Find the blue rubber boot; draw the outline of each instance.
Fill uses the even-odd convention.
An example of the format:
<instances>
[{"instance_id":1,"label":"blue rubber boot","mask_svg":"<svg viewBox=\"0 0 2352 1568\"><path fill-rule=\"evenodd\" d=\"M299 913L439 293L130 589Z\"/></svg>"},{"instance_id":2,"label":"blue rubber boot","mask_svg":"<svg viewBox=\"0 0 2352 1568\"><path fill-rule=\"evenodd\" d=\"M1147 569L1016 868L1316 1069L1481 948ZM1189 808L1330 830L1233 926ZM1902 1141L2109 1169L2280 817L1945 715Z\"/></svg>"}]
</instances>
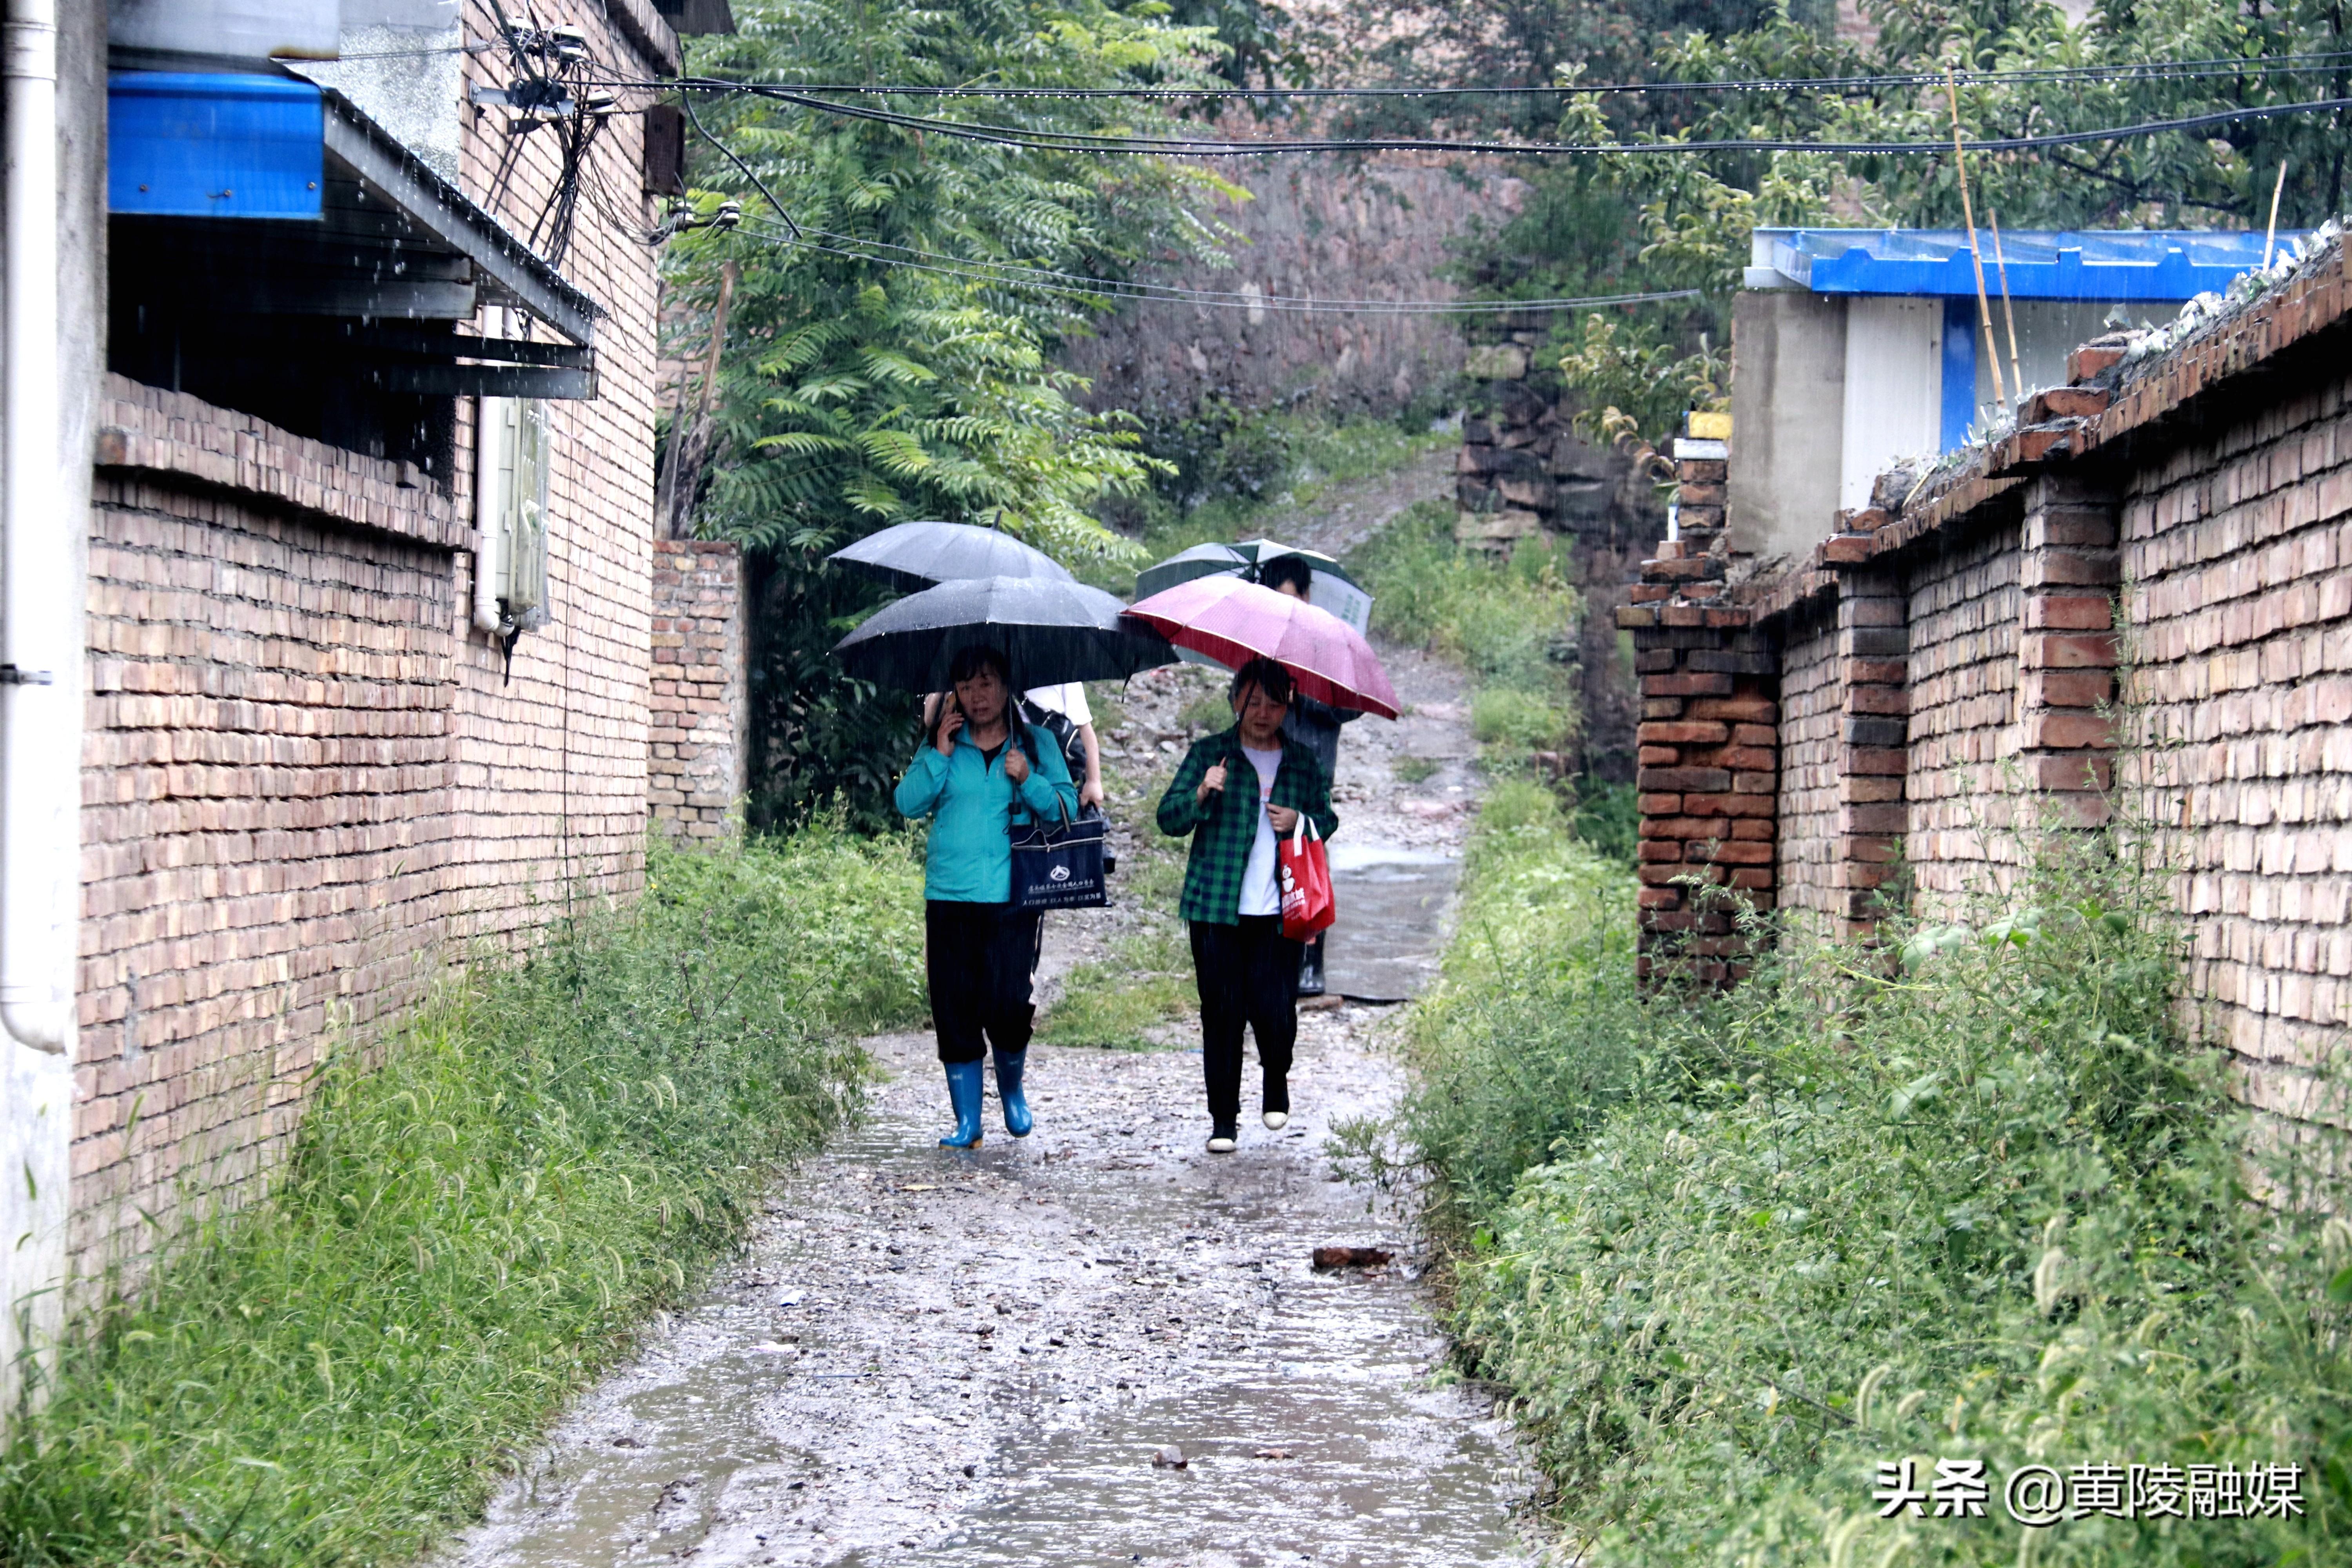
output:
<instances>
[{"instance_id":1,"label":"blue rubber boot","mask_svg":"<svg viewBox=\"0 0 2352 1568\"><path fill-rule=\"evenodd\" d=\"M1026 1052L1008 1053L1000 1049L995 1054L997 1084L1006 1131L1015 1138L1024 1138L1033 1131L1034 1118L1022 1089Z\"/></svg>"},{"instance_id":2,"label":"blue rubber boot","mask_svg":"<svg viewBox=\"0 0 2352 1568\"><path fill-rule=\"evenodd\" d=\"M960 1149L975 1149L982 1143L982 1108L983 1094L983 1062L977 1061L946 1064L945 1069L951 1106L956 1117L956 1127L950 1135L940 1140L940 1146Z\"/></svg>"}]
</instances>

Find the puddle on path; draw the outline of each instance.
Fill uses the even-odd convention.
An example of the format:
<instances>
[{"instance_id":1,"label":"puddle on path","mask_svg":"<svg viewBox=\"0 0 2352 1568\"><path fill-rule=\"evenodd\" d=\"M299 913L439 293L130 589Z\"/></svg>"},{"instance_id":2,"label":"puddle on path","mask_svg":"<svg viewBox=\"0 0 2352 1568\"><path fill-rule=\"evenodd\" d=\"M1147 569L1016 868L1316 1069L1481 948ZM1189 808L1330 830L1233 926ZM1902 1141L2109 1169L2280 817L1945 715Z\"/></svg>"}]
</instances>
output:
<instances>
[{"instance_id":1,"label":"puddle on path","mask_svg":"<svg viewBox=\"0 0 2352 1568\"><path fill-rule=\"evenodd\" d=\"M1452 854L1340 838L1328 847L1339 913L1327 946L1327 987L1332 992L1364 1002L1394 1003L1420 994L1436 977L1450 921L1446 917L1458 883L1460 860Z\"/></svg>"},{"instance_id":2,"label":"puddle on path","mask_svg":"<svg viewBox=\"0 0 2352 1568\"><path fill-rule=\"evenodd\" d=\"M1414 1238L1399 1215L1333 1179L1318 1152L1332 1118L1376 1108L1396 1091L1396 1068L1363 1043L1371 1011L1353 1007L1304 1019L1292 1128L1276 1134L1249 1124L1238 1155L1206 1156L1196 1053L1122 1054L1037 1048L1031 1068L1040 1130L1018 1144L992 1133L976 1156L936 1150L944 1097L925 1037L875 1042L895 1076L861 1129L781 1189L746 1263L569 1417L543 1461L446 1561L473 1568L585 1568L652 1563L1255 1565L1308 1562L1355 1568L1455 1568L1528 1560L1514 1514L1532 1484L1508 1433L1473 1391L1436 1381L1444 1348L1412 1272ZM1333 1242L1391 1248L1401 1261L1386 1271L1317 1274L1310 1248ZM1155 1449L1181 1447L1186 1468L1154 1468Z\"/></svg>"}]
</instances>

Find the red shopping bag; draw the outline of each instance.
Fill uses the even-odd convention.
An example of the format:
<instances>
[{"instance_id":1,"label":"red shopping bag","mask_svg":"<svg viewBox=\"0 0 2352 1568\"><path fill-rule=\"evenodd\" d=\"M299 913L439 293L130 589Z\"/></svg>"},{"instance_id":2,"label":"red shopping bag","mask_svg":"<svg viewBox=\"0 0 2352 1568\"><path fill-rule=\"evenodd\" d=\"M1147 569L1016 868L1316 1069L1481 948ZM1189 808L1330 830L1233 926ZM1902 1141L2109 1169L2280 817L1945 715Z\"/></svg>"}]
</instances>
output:
<instances>
[{"instance_id":1,"label":"red shopping bag","mask_svg":"<svg viewBox=\"0 0 2352 1568\"><path fill-rule=\"evenodd\" d=\"M1302 811L1291 835L1278 845L1278 857L1283 936L1289 940L1305 942L1334 923L1336 910L1326 848L1313 826Z\"/></svg>"}]
</instances>

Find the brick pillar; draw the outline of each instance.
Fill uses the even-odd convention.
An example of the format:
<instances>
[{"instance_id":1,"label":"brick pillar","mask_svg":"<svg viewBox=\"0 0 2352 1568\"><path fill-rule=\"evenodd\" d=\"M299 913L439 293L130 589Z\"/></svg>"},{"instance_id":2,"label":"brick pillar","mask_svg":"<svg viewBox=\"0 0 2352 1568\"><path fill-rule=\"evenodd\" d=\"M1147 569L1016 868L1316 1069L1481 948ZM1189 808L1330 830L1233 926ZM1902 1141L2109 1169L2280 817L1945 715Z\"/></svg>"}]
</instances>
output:
<instances>
[{"instance_id":1,"label":"brick pillar","mask_svg":"<svg viewBox=\"0 0 2352 1568\"><path fill-rule=\"evenodd\" d=\"M698 838L719 837L731 830L730 812L748 790L748 682L739 551L731 542L662 540L654 543L648 775L648 816L671 835Z\"/></svg>"},{"instance_id":2,"label":"brick pillar","mask_svg":"<svg viewBox=\"0 0 2352 1568\"><path fill-rule=\"evenodd\" d=\"M1898 575L1883 570L1857 569L1840 574L1837 637L1843 701L1841 731L1839 836L1831 876L1841 902L1842 935L1868 935L1881 905L1881 890L1898 861L1908 824L1905 781L1907 770L1907 713L1908 596Z\"/></svg>"},{"instance_id":3,"label":"brick pillar","mask_svg":"<svg viewBox=\"0 0 2352 1568\"><path fill-rule=\"evenodd\" d=\"M2026 494L2022 535L2023 629L2021 643L2021 716L2027 780L2047 795L2058 821L2088 827L2105 822L2115 739L2108 716L2098 710L2114 698L2118 649L2112 619L2113 597L2119 584L2118 503L2113 489L2095 479L2050 473L2034 479Z\"/></svg>"},{"instance_id":4,"label":"brick pillar","mask_svg":"<svg viewBox=\"0 0 2352 1568\"><path fill-rule=\"evenodd\" d=\"M1671 973L1720 985L1738 979L1748 950L1734 920L1739 907L1767 911L1774 907L1778 776L1777 660L1759 638L1747 608L1727 603L1723 500L1728 417L1696 416L1696 435L1675 443L1679 493L1677 534L1647 561L1617 624L1633 632L1642 691L1637 780L1640 817L1640 976L1646 982Z\"/></svg>"}]
</instances>

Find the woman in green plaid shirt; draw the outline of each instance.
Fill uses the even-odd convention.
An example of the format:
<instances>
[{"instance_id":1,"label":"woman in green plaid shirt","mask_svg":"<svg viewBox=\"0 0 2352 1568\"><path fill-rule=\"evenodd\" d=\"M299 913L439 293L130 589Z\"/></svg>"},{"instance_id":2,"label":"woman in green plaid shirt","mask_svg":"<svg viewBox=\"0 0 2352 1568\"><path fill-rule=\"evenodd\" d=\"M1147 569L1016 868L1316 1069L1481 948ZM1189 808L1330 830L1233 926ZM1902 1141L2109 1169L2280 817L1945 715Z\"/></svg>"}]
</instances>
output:
<instances>
[{"instance_id":1,"label":"woman in green plaid shirt","mask_svg":"<svg viewBox=\"0 0 2352 1568\"><path fill-rule=\"evenodd\" d=\"M1326 840L1337 832L1328 777L1310 749L1281 732L1294 694L1291 676L1281 665L1261 658L1242 667L1229 690L1236 725L1193 744L1158 805L1157 824L1171 837L1190 834L1192 840L1179 913L1189 922L1200 999L1212 1152L1232 1152L1237 1141L1244 1028L1255 1037L1263 1076L1263 1121L1269 1130L1285 1126L1288 1110L1287 1079L1297 1032L1296 991L1303 944L1282 937L1276 846L1304 814Z\"/></svg>"}]
</instances>

